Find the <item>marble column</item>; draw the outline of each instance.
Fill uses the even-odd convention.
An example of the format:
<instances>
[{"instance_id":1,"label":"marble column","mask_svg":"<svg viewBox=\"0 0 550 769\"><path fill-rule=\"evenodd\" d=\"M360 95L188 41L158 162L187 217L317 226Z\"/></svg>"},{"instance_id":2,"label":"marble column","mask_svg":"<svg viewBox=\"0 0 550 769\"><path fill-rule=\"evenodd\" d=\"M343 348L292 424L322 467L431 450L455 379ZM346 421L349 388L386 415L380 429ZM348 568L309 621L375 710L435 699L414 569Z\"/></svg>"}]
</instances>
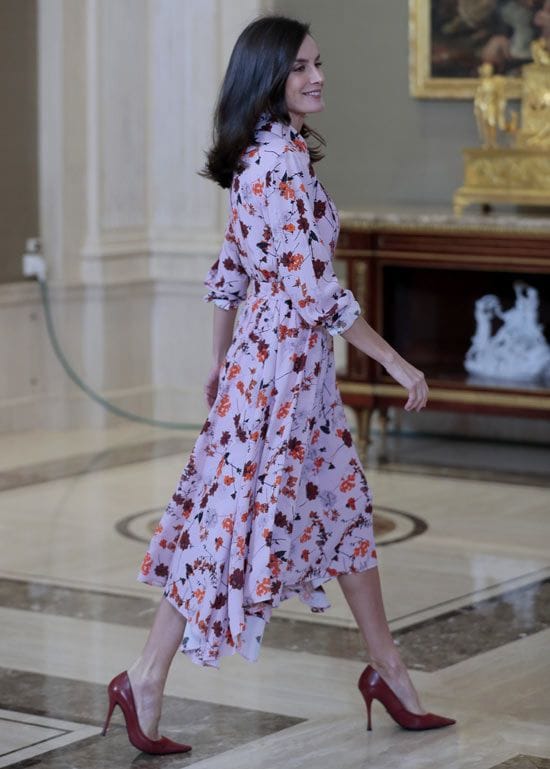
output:
<instances>
[{"instance_id":1,"label":"marble column","mask_svg":"<svg viewBox=\"0 0 550 769\"><path fill-rule=\"evenodd\" d=\"M123 408L178 421L197 421L202 405L202 380L209 364L209 307L200 301L204 274L220 248L228 195L198 175L211 137L211 119L219 85L237 35L246 23L271 5L262 0L38 0L40 229L58 335L67 358L87 383ZM28 425L32 406L32 424L59 427L104 423L108 417L69 382L48 345L37 292L30 300L38 318L28 336L39 340L41 355L40 371L31 388L25 380L16 386L22 406L9 423L12 429ZM14 399L0 403L0 431L4 412L14 414ZM27 309L21 310L20 326L27 324Z\"/></svg>"},{"instance_id":2,"label":"marble column","mask_svg":"<svg viewBox=\"0 0 550 769\"><path fill-rule=\"evenodd\" d=\"M210 255L218 248L224 199L212 184L198 176L210 138L212 112L221 77L236 36L245 23L269 5L261 0L103 0L84 0L76 4L68 0L44 0L40 5L41 97L42 136L41 151L43 228L51 270L57 280L102 283L173 277L188 278L198 256Z\"/></svg>"}]
</instances>

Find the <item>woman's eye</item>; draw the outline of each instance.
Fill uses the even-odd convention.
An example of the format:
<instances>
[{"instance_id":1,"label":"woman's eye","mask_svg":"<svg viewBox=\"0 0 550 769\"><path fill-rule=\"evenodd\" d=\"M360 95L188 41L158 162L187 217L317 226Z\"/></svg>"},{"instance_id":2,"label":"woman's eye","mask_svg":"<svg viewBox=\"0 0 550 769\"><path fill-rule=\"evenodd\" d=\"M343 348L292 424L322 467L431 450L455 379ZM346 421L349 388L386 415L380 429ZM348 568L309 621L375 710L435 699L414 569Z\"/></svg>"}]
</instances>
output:
<instances>
[{"instance_id":1,"label":"woman's eye","mask_svg":"<svg viewBox=\"0 0 550 769\"><path fill-rule=\"evenodd\" d=\"M297 66L299 67L294 68L294 72L302 71L304 70L304 66L302 65Z\"/></svg>"}]
</instances>

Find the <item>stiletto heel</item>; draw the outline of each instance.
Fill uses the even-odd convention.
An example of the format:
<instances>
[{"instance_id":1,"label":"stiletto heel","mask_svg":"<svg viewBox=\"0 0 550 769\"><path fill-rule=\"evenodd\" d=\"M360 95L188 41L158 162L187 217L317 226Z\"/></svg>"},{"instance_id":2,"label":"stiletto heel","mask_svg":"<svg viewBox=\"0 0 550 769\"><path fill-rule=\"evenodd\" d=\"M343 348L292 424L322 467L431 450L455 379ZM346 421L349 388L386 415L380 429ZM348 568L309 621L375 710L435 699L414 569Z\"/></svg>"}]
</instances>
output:
<instances>
[{"instance_id":1,"label":"stiletto heel","mask_svg":"<svg viewBox=\"0 0 550 769\"><path fill-rule=\"evenodd\" d=\"M371 716L371 712L372 698L368 698L367 700L366 698L367 714L368 718L367 719L367 731L372 731Z\"/></svg>"},{"instance_id":2,"label":"stiletto heel","mask_svg":"<svg viewBox=\"0 0 550 769\"><path fill-rule=\"evenodd\" d=\"M125 671L112 679L108 686L109 708L102 735L105 736L115 706L118 705L122 711L124 716L129 740L132 745L143 752L156 755L187 752L192 749L190 745L176 743L164 736L157 740L152 740L144 734L140 726L132 690L127 672Z\"/></svg>"},{"instance_id":3,"label":"stiletto heel","mask_svg":"<svg viewBox=\"0 0 550 769\"><path fill-rule=\"evenodd\" d=\"M432 713L416 714L409 711L404 707L402 702L371 665L368 665L359 678L358 687L366 702L368 715L367 730L372 731L371 716L371 707L373 698L379 700L396 723L406 730L424 730L444 727L457 723L454 719L441 716Z\"/></svg>"},{"instance_id":4,"label":"stiletto heel","mask_svg":"<svg viewBox=\"0 0 550 769\"><path fill-rule=\"evenodd\" d=\"M105 736L111 719L114 708L116 704L116 699L111 696L109 691L109 707L107 716L104 725L102 732L102 736Z\"/></svg>"}]
</instances>

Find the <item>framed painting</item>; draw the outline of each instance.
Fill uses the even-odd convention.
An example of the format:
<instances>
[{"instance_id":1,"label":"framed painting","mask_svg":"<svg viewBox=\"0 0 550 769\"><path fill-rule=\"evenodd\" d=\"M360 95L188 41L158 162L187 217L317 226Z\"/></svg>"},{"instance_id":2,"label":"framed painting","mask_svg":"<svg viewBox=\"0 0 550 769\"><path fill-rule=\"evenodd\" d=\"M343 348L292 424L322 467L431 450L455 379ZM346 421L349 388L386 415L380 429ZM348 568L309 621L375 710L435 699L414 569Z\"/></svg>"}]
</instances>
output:
<instances>
[{"instance_id":1,"label":"framed painting","mask_svg":"<svg viewBox=\"0 0 550 769\"><path fill-rule=\"evenodd\" d=\"M542 35L550 39L550 0L409 0L409 30L410 90L412 95L421 98L442 98L461 99L472 98L477 85L478 67L487 62L493 64L495 73L507 76L509 84L508 94L511 98L520 96L521 67L531 61L530 44Z\"/></svg>"}]
</instances>

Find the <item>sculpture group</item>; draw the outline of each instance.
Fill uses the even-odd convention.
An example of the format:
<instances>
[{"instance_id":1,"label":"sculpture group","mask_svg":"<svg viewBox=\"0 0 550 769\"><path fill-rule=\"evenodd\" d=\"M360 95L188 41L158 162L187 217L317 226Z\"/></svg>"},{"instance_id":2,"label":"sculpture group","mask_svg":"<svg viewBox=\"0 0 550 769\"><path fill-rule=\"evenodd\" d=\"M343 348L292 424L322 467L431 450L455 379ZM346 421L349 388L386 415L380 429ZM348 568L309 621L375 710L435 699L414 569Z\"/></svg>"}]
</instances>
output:
<instances>
[{"instance_id":1,"label":"sculpture group","mask_svg":"<svg viewBox=\"0 0 550 769\"><path fill-rule=\"evenodd\" d=\"M516 299L515 305L504 312L497 296L491 294L481 297L475 304L476 331L471 341L471 346L466 355L464 366L469 373L478 377L516 381L529 381L548 376L550 372L550 346L546 341L542 327L538 320L539 296L537 290L521 282L515 282L514 287ZM494 327L499 324L501 325L494 333Z\"/></svg>"}]
</instances>

